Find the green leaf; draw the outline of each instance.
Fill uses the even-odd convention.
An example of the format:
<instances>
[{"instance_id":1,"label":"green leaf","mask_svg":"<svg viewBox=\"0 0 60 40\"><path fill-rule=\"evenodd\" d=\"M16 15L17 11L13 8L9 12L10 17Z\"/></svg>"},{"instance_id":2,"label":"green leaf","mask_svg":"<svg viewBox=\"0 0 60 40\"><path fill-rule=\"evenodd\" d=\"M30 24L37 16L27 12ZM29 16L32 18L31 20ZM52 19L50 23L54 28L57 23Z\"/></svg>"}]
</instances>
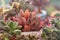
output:
<instances>
[{"instance_id":1,"label":"green leaf","mask_svg":"<svg viewBox=\"0 0 60 40\"><path fill-rule=\"evenodd\" d=\"M60 13L56 13L56 15L54 16L59 17L60 15Z\"/></svg>"},{"instance_id":2,"label":"green leaf","mask_svg":"<svg viewBox=\"0 0 60 40\"><path fill-rule=\"evenodd\" d=\"M4 40L10 40L6 37L4 37Z\"/></svg>"},{"instance_id":3,"label":"green leaf","mask_svg":"<svg viewBox=\"0 0 60 40\"><path fill-rule=\"evenodd\" d=\"M59 30L60 28L60 22L57 22L56 24L58 28Z\"/></svg>"},{"instance_id":4,"label":"green leaf","mask_svg":"<svg viewBox=\"0 0 60 40\"><path fill-rule=\"evenodd\" d=\"M21 30L14 30L15 35L16 34L20 34L19 35L21 34Z\"/></svg>"},{"instance_id":5,"label":"green leaf","mask_svg":"<svg viewBox=\"0 0 60 40\"><path fill-rule=\"evenodd\" d=\"M45 38L46 37L46 33L44 31L41 36L41 37Z\"/></svg>"},{"instance_id":6,"label":"green leaf","mask_svg":"<svg viewBox=\"0 0 60 40\"><path fill-rule=\"evenodd\" d=\"M8 27L9 26L11 30L15 30L17 28L18 24L16 22L12 22L12 21L8 23Z\"/></svg>"},{"instance_id":7,"label":"green leaf","mask_svg":"<svg viewBox=\"0 0 60 40\"><path fill-rule=\"evenodd\" d=\"M2 24L5 26L6 25L2 20L1 23Z\"/></svg>"}]
</instances>

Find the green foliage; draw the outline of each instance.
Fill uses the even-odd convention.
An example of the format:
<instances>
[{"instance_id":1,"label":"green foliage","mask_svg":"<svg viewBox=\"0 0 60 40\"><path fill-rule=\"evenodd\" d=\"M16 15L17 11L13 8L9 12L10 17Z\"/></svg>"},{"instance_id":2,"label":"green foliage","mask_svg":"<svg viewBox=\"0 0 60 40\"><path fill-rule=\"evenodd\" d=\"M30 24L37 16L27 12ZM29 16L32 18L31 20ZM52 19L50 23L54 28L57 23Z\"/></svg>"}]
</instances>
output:
<instances>
[{"instance_id":1,"label":"green foliage","mask_svg":"<svg viewBox=\"0 0 60 40\"><path fill-rule=\"evenodd\" d=\"M10 40L6 37L4 37L4 40Z\"/></svg>"},{"instance_id":2,"label":"green foliage","mask_svg":"<svg viewBox=\"0 0 60 40\"><path fill-rule=\"evenodd\" d=\"M60 13L56 13L55 16L58 17L60 16Z\"/></svg>"},{"instance_id":3,"label":"green foliage","mask_svg":"<svg viewBox=\"0 0 60 40\"><path fill-rule=\"evenodd\" d=\"M13 36L13 34L18 35L22 34L21 33L21 30L17 29L18 25L18 23L11 21L10 20L7 24L9 28L10 31L8 32L11 33Z\"/></svg>"},{"instance_id":4,"label":"green foliage","mask_svg":"<svg viewBox=\"0 0 60 40\"><path fill-rule=\"evenodd\" d=\"M15 30L17 28L18 24L15 22L10 21L9 23L8 21L8 25L11 31Z\"/></svg>"},{"instance_id":5,"label":"green foliage","mask_svg":"<svg viewBox=\"0 0 60 40\"><path fill-rule=\"evenodd\" d=\"M60 40L60 30L56 31L54 32L56 32L56 36L57 40Z\"/></svg>"},{"instance_id":6,"label":"green foliage","mask_svg":"<svg viewBox=\"0 0 60 40\"><path fill-rule=\"evenodd\" d=\"M41 36L44 40L60 40L60 29L57 29L57 27L51 28L44 27L43 30L43 32ZM55 23L59 22L58 20L57 22L53 22ZM58 25L60 25L59 23ZM55 21L56 21L56 20L55 19ZM57 24L56 23L56 25L57 25Z\"/></svg>"},{"instance_id":7,"label":"green foliage","mask_svg":"<svg viewBox=\"0 0 60 40\"><path fill-rule=\"evenodd\" d=\"M54 24L57 29L60 29L60 22L59 18L56 18L52 20L52 24Z\"/></svg>"},{"instance_id":8,"label":"green foliage","mask_svg":"<svg viewBox=\"0 0 60 40\"><path fill-rule=\"evenodd\" d=\"M41 36L43 38L46 40L56 40L56 37L54 32L52 31L55 31L51 28L46 28L48 27L44 28L43 27L43 32Z\"/></svg>"},{"instance_id":9,"label":"green foliage","mask_svg":"<svg viewBox=\"0 0 60 40\"><path fill-rule=\"evenodd\" d=\"M11 21L9 21L5 24L3 21L2 24L4 25L2 30L5 31L1 34L3 35L3 40L9 40L11 37L16 36L21 34L21 30L18 29L17 26L18 28L18 23Z\"/></svg>"},{"instance_id":10,"label":"green foliage","mask_svg":"<svg viewBox=\"0 0 60 40\"><path fill-rule=\"evenodd\" d=\"M14 30L14 34L19 35L21 34L21 30Z\"/></svg>"}]
</instances>

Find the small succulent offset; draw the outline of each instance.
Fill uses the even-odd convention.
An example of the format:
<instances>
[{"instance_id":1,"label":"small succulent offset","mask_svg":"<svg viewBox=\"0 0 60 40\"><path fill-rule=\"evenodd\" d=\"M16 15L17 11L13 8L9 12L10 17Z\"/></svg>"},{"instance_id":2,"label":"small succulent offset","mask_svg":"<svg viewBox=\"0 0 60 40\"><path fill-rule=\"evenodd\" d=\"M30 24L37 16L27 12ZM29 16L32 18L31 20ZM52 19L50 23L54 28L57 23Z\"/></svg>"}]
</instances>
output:
<instances>
[{"instance_id":1,"label":"small succulent offset","mask_svg":"<svg viewBox=\"0 0 60 40\"><path fill-rule=\"evenodd\" d=\"M18 25L16 22L10 21L8 22L7 23L4 28L4 32L2 33L3 37L3 40L11 40L9 39L13 40L14 37L14 40L16 35L20 35L21 34L21 30L17 29Z\"/></svg>"}]
</instances>

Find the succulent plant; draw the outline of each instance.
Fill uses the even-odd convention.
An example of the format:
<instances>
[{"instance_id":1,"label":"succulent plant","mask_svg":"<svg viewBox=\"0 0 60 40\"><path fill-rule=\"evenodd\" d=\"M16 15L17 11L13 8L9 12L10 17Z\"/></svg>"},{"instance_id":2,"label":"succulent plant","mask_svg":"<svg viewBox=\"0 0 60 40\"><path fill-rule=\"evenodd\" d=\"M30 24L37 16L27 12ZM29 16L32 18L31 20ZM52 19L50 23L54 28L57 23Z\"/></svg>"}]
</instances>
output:
<instances>
[{"instance_id":1,"label":"succulent plant","mask_svg":"<svg viewBox=\"0 0 60 40\"><path fill-rule=\"evenodd\" d=\"M42 36L41 34L42 38L44 38L46 40L58 40L56 38L56 34L52 28L44 28L43 31Z\"/></svg>"},{"instance_id":2,"label":"succulent plant","mask_svg":"<svg viewBox=\"0 0 60 40\"><path fill-rule=\"evenodd\" d=\"M59 18L56 18L52 20L52 24L54 24L57 29L60 29L60 22Z\"/></svg>"},{"instance_id":3,"label":"succulent plant","mask_svg":"<svg viewBox=\"0 0 60 40\"><path fill-rule=\"evenodd\" d=\"M60 13L56 13L55 16L58 17L60 16Z\"/></svg>"},{"instance_id":4,"label":"succulent plant","mask_svg":"<svg viewBox=\"0 0 60 40\"><path fill-rule=\"evenodd\" d=\"M21 30L17 29L17 25L18 26L16 22L10 21L8 22L7 23L2 30L5 31L1 34L3 35L3 40L11 40L9 39L13 40L13 39L14 37L14 40L16 35L20 35L21 34Z\"/></svg>"}]
</instances>

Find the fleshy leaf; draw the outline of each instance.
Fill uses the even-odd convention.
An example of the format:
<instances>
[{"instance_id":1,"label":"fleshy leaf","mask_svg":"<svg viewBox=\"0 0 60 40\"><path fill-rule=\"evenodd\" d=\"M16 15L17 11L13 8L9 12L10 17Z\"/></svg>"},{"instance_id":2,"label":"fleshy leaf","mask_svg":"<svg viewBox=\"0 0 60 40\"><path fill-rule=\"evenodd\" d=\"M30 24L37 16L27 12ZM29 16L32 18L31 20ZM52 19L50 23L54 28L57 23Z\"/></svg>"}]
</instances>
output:
<instances>
[{"instance_id":1,"label":"fleshy leaf","mask_svg":"<svg viewBox=\"0 0 60 40\"><path fill-rule=\"evenodd\" d=\"M10 28L12 30L16 29L18 24L16 22L12 22L12 21L8 23L8 25Z\"/></svg>"}]
</instances>

